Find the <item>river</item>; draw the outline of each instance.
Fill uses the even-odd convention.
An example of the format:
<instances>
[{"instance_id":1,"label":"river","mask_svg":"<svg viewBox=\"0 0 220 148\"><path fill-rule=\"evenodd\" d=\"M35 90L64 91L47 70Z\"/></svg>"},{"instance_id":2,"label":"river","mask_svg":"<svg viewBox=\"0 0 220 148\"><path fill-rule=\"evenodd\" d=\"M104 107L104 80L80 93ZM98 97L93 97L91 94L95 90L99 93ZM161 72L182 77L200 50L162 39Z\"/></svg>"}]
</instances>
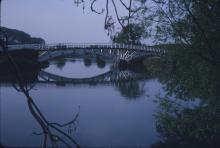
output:
<instances>
[{"instance_id":1,"label":"river","mask_svg":"<svg viewBox=\"0 0 220 148\"><path fill-rule=\"evenodd\" d=\"M103 78L96 77L112 71L112 63L108 62L100 63L93 59L65 58L67 59L51 60L49 66L41 70L47 73L65 78L84 79L84 81L79 83L57 83L53 81L45 81L48 79L38 76L35 82L27 85L30 94L34 102L48 122L52 123L63 124L67 123L64 127L57 126L82 147L150 147L155 143L162 139L158 127L158 112L161 111L161 102L157 102L159 98L167 93L163 85L157 77L148 76L141 79L126 79L125 73L119 71L117 76L123 79L123 82L119 79L105 82ZM38 147L43 145L43 137L42 128L30 110L26 97L19 90L17 84L1 83L0 92L1 118L0 122L1 126L0 138L2 145L6 146L23 147ZM50 131L64 140L62 141L70 142L68 137L53 129ZM198 100L187 102L187 107L194 108L201 102ZM58 146L66 146L56 138ZM92 83L85 78L95 78L97 79ZM51 146L50 141L47 145Z\"/></svg>"}]
</instances>

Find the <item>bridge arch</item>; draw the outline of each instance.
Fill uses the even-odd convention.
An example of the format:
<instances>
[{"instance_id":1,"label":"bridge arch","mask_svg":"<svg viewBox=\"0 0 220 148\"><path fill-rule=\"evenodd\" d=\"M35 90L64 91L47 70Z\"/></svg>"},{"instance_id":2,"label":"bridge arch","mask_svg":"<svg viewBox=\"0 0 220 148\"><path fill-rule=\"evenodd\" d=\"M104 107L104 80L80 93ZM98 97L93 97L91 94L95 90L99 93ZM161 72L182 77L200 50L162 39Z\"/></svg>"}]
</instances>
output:
<instances>
[{"instance_id":1,"label":"bridge arch","mask_svg":"<svg viewBox=\"0 0 220 148\"><path fill-rule=\"evenodd\" d=\"M72 54L84 55L88 54L93 55L97 55L114 60L123 60L130 61L134 59L140 58L142 56L159 56L163 54L164 54L165 50L156 47L150 46L146 46L119 44L90 44L86 43L82 44L75 44L77 43L71 44L67 44L60 43L56 44L34 44L14 45L10 45L8 46L10 50L29 49L31 49L43 52L44 53L41 53L39 57L39 61L42 62L50 60L50 59L62 56L66 56Z\"/></svg>"},{"instance_id":2,"label":"bridge arch","mask_svg":"<svg viewBox=\"0 0 220 148\"><path fill-rule=\"evenodd\" d=\"M112 70L102 74L96 76L85 78L70 78L62 76L57 75L52 73L47 72L42 70L42 71L39 72L39 75L38 75L41 80L41 82L50 83L67 84L65 83L78 84L90 84L105 83L118 82L122 81L135 80L144 79L145 77L144 75L130 71L126 70L127 71Z\"/></svg>"}]
</instances>

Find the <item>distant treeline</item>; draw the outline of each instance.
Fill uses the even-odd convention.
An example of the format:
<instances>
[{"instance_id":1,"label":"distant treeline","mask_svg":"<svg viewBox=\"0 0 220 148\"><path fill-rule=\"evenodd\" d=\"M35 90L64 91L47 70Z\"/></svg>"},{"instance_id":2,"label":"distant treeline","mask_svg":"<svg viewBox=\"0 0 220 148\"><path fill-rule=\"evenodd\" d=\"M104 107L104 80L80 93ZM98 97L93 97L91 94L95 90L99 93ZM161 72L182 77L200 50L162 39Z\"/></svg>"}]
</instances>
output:
<instances>
[{"instance_id":1,"label":"distant treeline","mask_svg":"<svg viewBox=\"0 0 220 148\"><path fill-rule=\"evenodd\" d=\"M30 35L22 31L17 30L15 29L11 29L4 27L2 27L2 31L3 30L7 33L8 37L8 44L43 44L45 43L44 39L40 38L31 37Z\"/></svg>"}]
</instances>

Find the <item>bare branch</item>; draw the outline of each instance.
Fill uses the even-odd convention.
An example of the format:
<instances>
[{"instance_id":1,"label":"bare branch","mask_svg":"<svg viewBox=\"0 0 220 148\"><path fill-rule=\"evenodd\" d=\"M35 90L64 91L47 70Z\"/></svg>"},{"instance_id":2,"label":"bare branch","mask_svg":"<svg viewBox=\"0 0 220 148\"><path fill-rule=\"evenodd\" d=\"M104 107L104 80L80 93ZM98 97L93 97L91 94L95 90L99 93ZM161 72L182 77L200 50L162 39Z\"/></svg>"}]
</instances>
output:
<instances>
[{"instance_id":1,"label":"bare branch","mask_svg":"<svg viewBox=\"0 0 220 148\"><path fill-rule=\"evenodd\" d=\"M118 13L118 11L114 0L112 0L112 1L114 8L115 13L118 21L122 28L124 28L125 27L123 23L122 23Z\"/></svg>"},{"instance_id":2,"label":"bare branch","mask_svg":"<svg viewBox=\"0 0 220 148\"><path fill-rule=\"evenodd\" d=\"M128 10L129 10L129 7L122 1L124 0L120 0L121 4Z\"/></svg>"},{"instance_id":3,"label":"bare branch","mask_svg":"<svg viewBox=\"0 0 220 148\"><path fill-rule=\"evenodd\" d=\"M96 11L98 10L94 9L94 5L97 0L93 0L90 6L91 11L98 14L102 14L104 11L104 9L100 10L102 11Z\"/></svg>"}]
</instances>

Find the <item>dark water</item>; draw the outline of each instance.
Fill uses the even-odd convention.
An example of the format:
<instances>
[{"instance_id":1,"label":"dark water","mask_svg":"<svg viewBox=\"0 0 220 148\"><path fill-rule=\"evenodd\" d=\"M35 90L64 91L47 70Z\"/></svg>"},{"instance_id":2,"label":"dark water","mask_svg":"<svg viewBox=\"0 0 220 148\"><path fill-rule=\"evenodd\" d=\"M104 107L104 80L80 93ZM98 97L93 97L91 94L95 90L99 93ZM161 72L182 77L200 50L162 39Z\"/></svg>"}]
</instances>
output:
<instances>
[{"instance_id":1,"label":"dark water","mask_svg":"<svg viewBox=\"0 0 220 148\"><path fill-rule=\"evenodd\" d=\"M166 135L170 134L173 141L182 141L174 138L178 138L180 131L175 135L176 126L169 125L171 133L163 134L168 123L178 125L178 122L185 124L186 130L190 123L184 121L172 122L176 119L171 119L168 113L175 114L175 111L181 113L183 107L192 110L204 106L209 106L205 103L202 104L200 99L188 100L182 100L178 101L172 94L169 99L174 103L179 105L175 110L166 100L165 96L168 91L157 77L154 77L145 77L145 79L135 80L116 81L109 83L101 83L95 82L95 86L89 83L73 84L71 83L59 85L55 83L48 83L41 81L27 86L31 88L30 93L35 103L49 122L54 122L62 124L72 120L78 116L74 122L63 127L58 127L76 141L81 147L150 147L153 145L160 147L160 144L154 144L160 141L165 141L171 137ZM27 147L36 146L42 146L43 140L42 129L31 113L28 107L28 102L23 93L19 92L10 84L2 83L0 88L1 118L1 144L5 146L23 146ZM94 61L87 62L80 59L65 59L57 61L51 61L50 66L42 70L46 72L69 78L89 78L104 74L112 69L110 62L100 66ZM60 135L65 142L69 139L59 133L55 134ZM58 146L64 146L64 144L58 143ZM166 125L160 126L166 122L163 121L167 121ZM37 80L43 80L39 76ZM180 127L184 131L184 126ZM186 132L185 137L189 137ZM164 106L167 107L164 112ZM210 125L208 120L206 124ZM183 133L180 137L184 137ZM164 119L164 114L167 115ZM48 145L51 145L49 141Z\"/></svg>"}]
</instances>

